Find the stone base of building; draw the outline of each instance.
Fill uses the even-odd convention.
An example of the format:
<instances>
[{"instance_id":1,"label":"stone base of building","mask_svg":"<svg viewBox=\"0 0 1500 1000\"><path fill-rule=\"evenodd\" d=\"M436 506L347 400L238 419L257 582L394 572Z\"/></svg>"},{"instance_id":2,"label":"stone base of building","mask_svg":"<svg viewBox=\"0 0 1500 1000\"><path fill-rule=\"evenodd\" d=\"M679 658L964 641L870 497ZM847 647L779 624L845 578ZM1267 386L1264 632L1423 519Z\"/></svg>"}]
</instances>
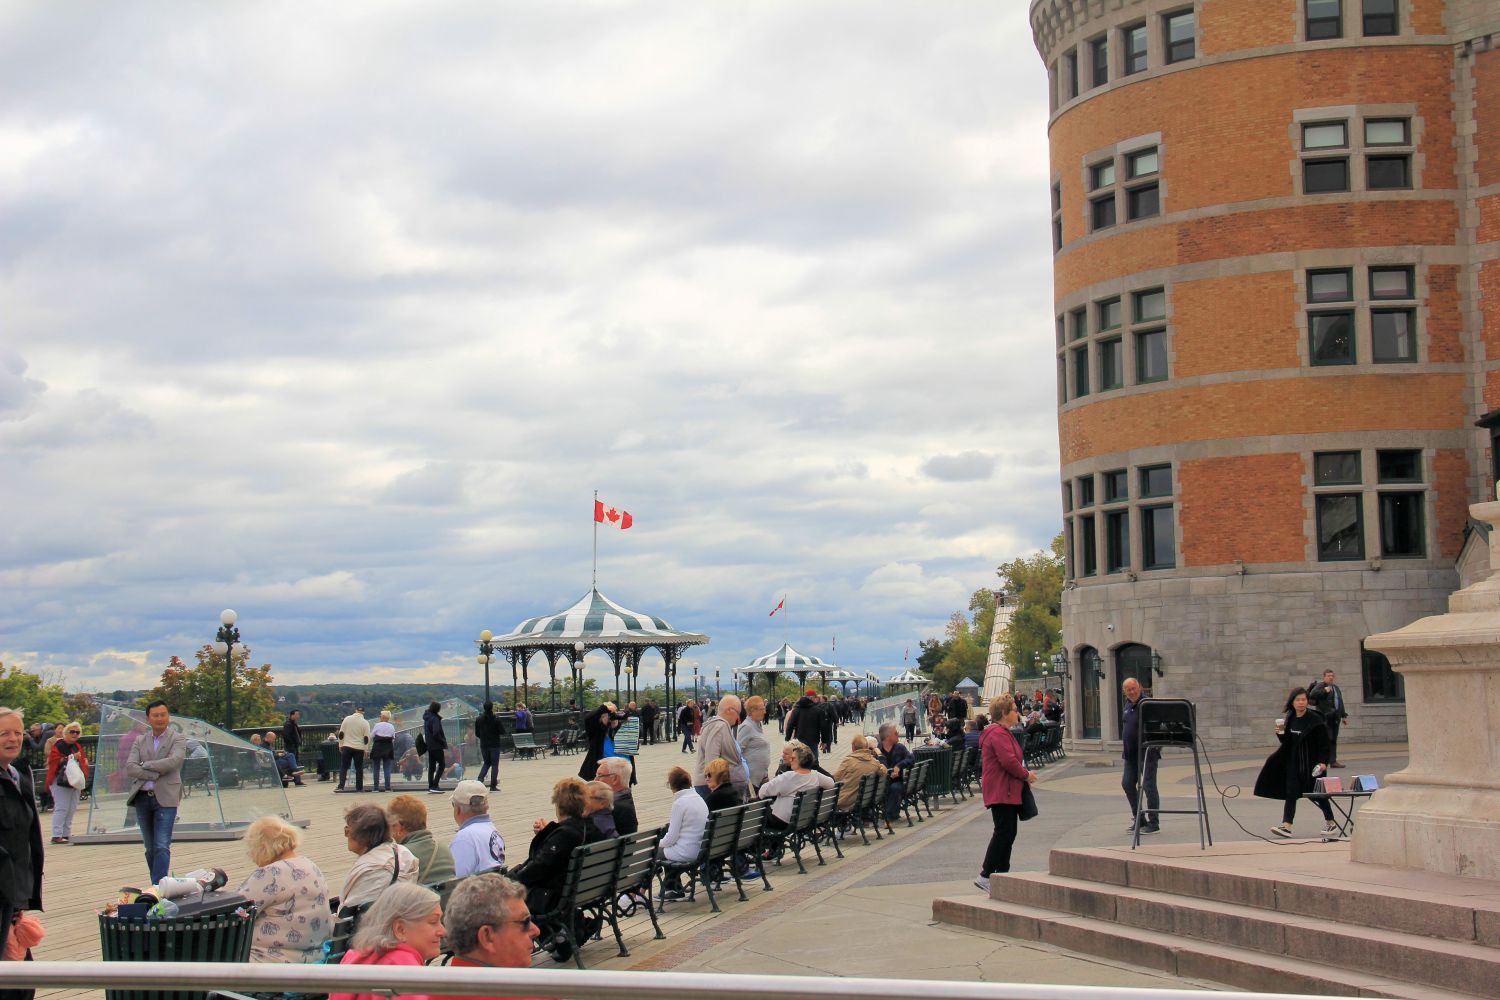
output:
<instances>
[{"instance_id":1,"label":"stone base of building","mask_svg":"<svg viewBox=\"0 0 1500 1000\"><path fill-rule=\"evenodd\" d=\"M1421 784L1392 784L1378 793L1357 815L1358 823L1351 848L1352 859L1357 862L1429 871L1474 878L1500 880L1500 791Z\"/></svg>"},{"instance_id":2,"label":"stone base of building","mask_svg":"<svg viewBox=\"0 0 1500 1000\"><path fill-rule=\"evenodd\" d=\"M1366 701L1362 685L1361 642L1370 635L1397 629L1425 616L1442 613L1458 579L1451 567L1403 568L1389 560L1379 571L1360 564L1311 571L1251 571L1213 576L1170 576L1115 583L1084 583L1063 593L1063 641L1071 657L1068 709L1071 738L1118 740L1120 681L1133 674L1158 697L1188 699L1195 703L1200 737L1210 749L1271 747L1272 728L1292 687L1304 686L1331 667L1344 695L1349 718L1339 735L1344 744L1407 741L1405 704L1399 701ZM1099 658L1097 734L1084 732L1085 652L1095 650ZM1140 647L1161 656L1161 676L1141 661ZM1133 666L1125 662L1130 649L1138 651Z\"/></svg>"}]
</instances>

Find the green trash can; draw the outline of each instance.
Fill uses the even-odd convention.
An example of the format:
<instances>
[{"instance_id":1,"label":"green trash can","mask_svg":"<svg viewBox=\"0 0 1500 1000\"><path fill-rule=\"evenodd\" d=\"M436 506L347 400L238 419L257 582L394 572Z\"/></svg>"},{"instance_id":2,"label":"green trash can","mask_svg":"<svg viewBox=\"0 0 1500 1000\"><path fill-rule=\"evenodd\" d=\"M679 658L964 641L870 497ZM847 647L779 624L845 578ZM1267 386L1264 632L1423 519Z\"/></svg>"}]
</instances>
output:
<instances>
[{"instance_id":1,"label":"green trash can","mask_svg":"<svg viewBox=\"0 0 1500 1000\"><path fill-rule=\"evenodd\" d=\"M336 778L340 772L341 758L338 743L325 742L320 745L321 760L327 774Z\"/></svg>"},{"instance_id":2,"label":"green trash can","mask_svg":"<svg viewBox=\"0 0 1500 1000\"><path fill-rule=\"evenodd\" d=\"M249 962L256 912L253 905L233 912L153 920L99 914L101 953L104 961L218 962ZM112 990L106 990L106 1000L207 1000L207 993L158 990Z\"/></svg>"},{"instance_id":3,"label":"green trash can","mask_svg":"<svg viewBox=\"0 0 1500 1000\"><path fill-rule=\"evenodd\" d=\"M953 759L953 749L945 744L940 746L919 746L914 749L914 755L917 761L930 760L934 762L928 772L925 788L928 797L938 797L951 794L951 786Z\"/></svg>"}]
</instances>

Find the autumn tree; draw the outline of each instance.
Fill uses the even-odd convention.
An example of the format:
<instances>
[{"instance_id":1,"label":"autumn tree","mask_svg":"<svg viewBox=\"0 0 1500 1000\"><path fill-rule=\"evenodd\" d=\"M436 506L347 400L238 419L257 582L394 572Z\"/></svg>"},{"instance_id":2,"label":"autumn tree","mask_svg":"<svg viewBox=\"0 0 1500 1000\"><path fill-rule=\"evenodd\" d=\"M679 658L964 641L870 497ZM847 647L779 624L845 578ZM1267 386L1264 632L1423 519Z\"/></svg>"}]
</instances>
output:
<instances>
[{"instance_id":1,"label":"autumn tree","mask_svg":"<svg viewBox=\"0 0 1500 1000\"><path fill-rule=\"evenodd\" d=\"M8 668L0 663L0 705L22 710L25 724L53 722L60 723L66 721L65 695L61 685L47 680L40 675L28 672L13 666Z\"/></svg>"},{"instance_id":2,"label":"autumn tree","mask_svg":"<svg viewBox=\"0 0 1500 1000\"><path fill-rule=\"evenodd\" d=\"M156 699L164 700L174 713L193 717L219 725L225 719L225 659L206 644L196 651L196 666L190 667L176 655L171 657L158 685L140 698L138 705L143 706ZM270 663L253 668L249 664L250 650L247 646L235 660L232 674L234 719L239 728L279 725L283 719L277 708Z\"/></svg>"},{"instance_id":3,"label":"autumn tree","mask_svg":"<svg viewBox=\"0 0 1500 1000\"><path fill-rule=\"evenodd\" d=\"M1018 677L1037 675L1037 660L1039 656L1044 670L1050 670L1050 655L1061 648L1061 597L1064 579L1064 561L1063 536L1059 533L1053 540L1049 552L1040 551L1028 557L1020 557L998 567L997 572L1009 604L1015 607L1004 637L1005 657Z\"/></svg>"}]
</instances>

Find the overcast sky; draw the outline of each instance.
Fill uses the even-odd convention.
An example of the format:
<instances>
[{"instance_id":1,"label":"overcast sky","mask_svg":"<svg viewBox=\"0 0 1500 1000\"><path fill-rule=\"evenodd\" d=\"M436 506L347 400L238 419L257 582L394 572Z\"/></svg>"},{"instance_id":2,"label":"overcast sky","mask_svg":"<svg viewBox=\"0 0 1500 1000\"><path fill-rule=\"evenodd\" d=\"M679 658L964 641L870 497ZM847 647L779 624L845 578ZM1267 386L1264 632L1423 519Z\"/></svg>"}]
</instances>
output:
<instances>
[{"instance_id":1,"label":"overcast sky","mask_svg":"<svg viewBox=\"0 0 1500 1000\"><path fill-rule=\"evenodd\" d=\"M220 608L235 607L254 655L286 683L353 678L476 680L472 638L569 605L589 589L592 491L636 517L633 529L599 534L599 588L619 603L713 637L686 662L724 671L789 640L852 669L893 670L1007 560L1045 545L1059 528L1048 226L1045 77L1019 0L711 2L0 4L0 661L65 673L70 688L142 687L214 634ZM789 620L767 613L786 594Z\"/></svg>"}]
</instances>

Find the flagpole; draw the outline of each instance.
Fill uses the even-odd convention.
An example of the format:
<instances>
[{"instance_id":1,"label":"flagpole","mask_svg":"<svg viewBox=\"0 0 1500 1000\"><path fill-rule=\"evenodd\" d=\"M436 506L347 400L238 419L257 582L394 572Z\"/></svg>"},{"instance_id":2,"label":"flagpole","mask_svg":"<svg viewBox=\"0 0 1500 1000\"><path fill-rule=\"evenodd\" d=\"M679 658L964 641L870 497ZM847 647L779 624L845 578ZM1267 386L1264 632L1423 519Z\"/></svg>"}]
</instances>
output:
<instances>
[{"instance_id":1,"label":"flagpole","mask_svg":"<svg viewBox=\"0 0 1500 1000\"><path fill-rule=\"evenodd\" d=\"M597 545L598 523L597 515L593 519L593 550L592 577L591 588L597 589ZM598 498L598 491L594 490L594 511L597 512Z\"/></svg>"}]
</instances>

